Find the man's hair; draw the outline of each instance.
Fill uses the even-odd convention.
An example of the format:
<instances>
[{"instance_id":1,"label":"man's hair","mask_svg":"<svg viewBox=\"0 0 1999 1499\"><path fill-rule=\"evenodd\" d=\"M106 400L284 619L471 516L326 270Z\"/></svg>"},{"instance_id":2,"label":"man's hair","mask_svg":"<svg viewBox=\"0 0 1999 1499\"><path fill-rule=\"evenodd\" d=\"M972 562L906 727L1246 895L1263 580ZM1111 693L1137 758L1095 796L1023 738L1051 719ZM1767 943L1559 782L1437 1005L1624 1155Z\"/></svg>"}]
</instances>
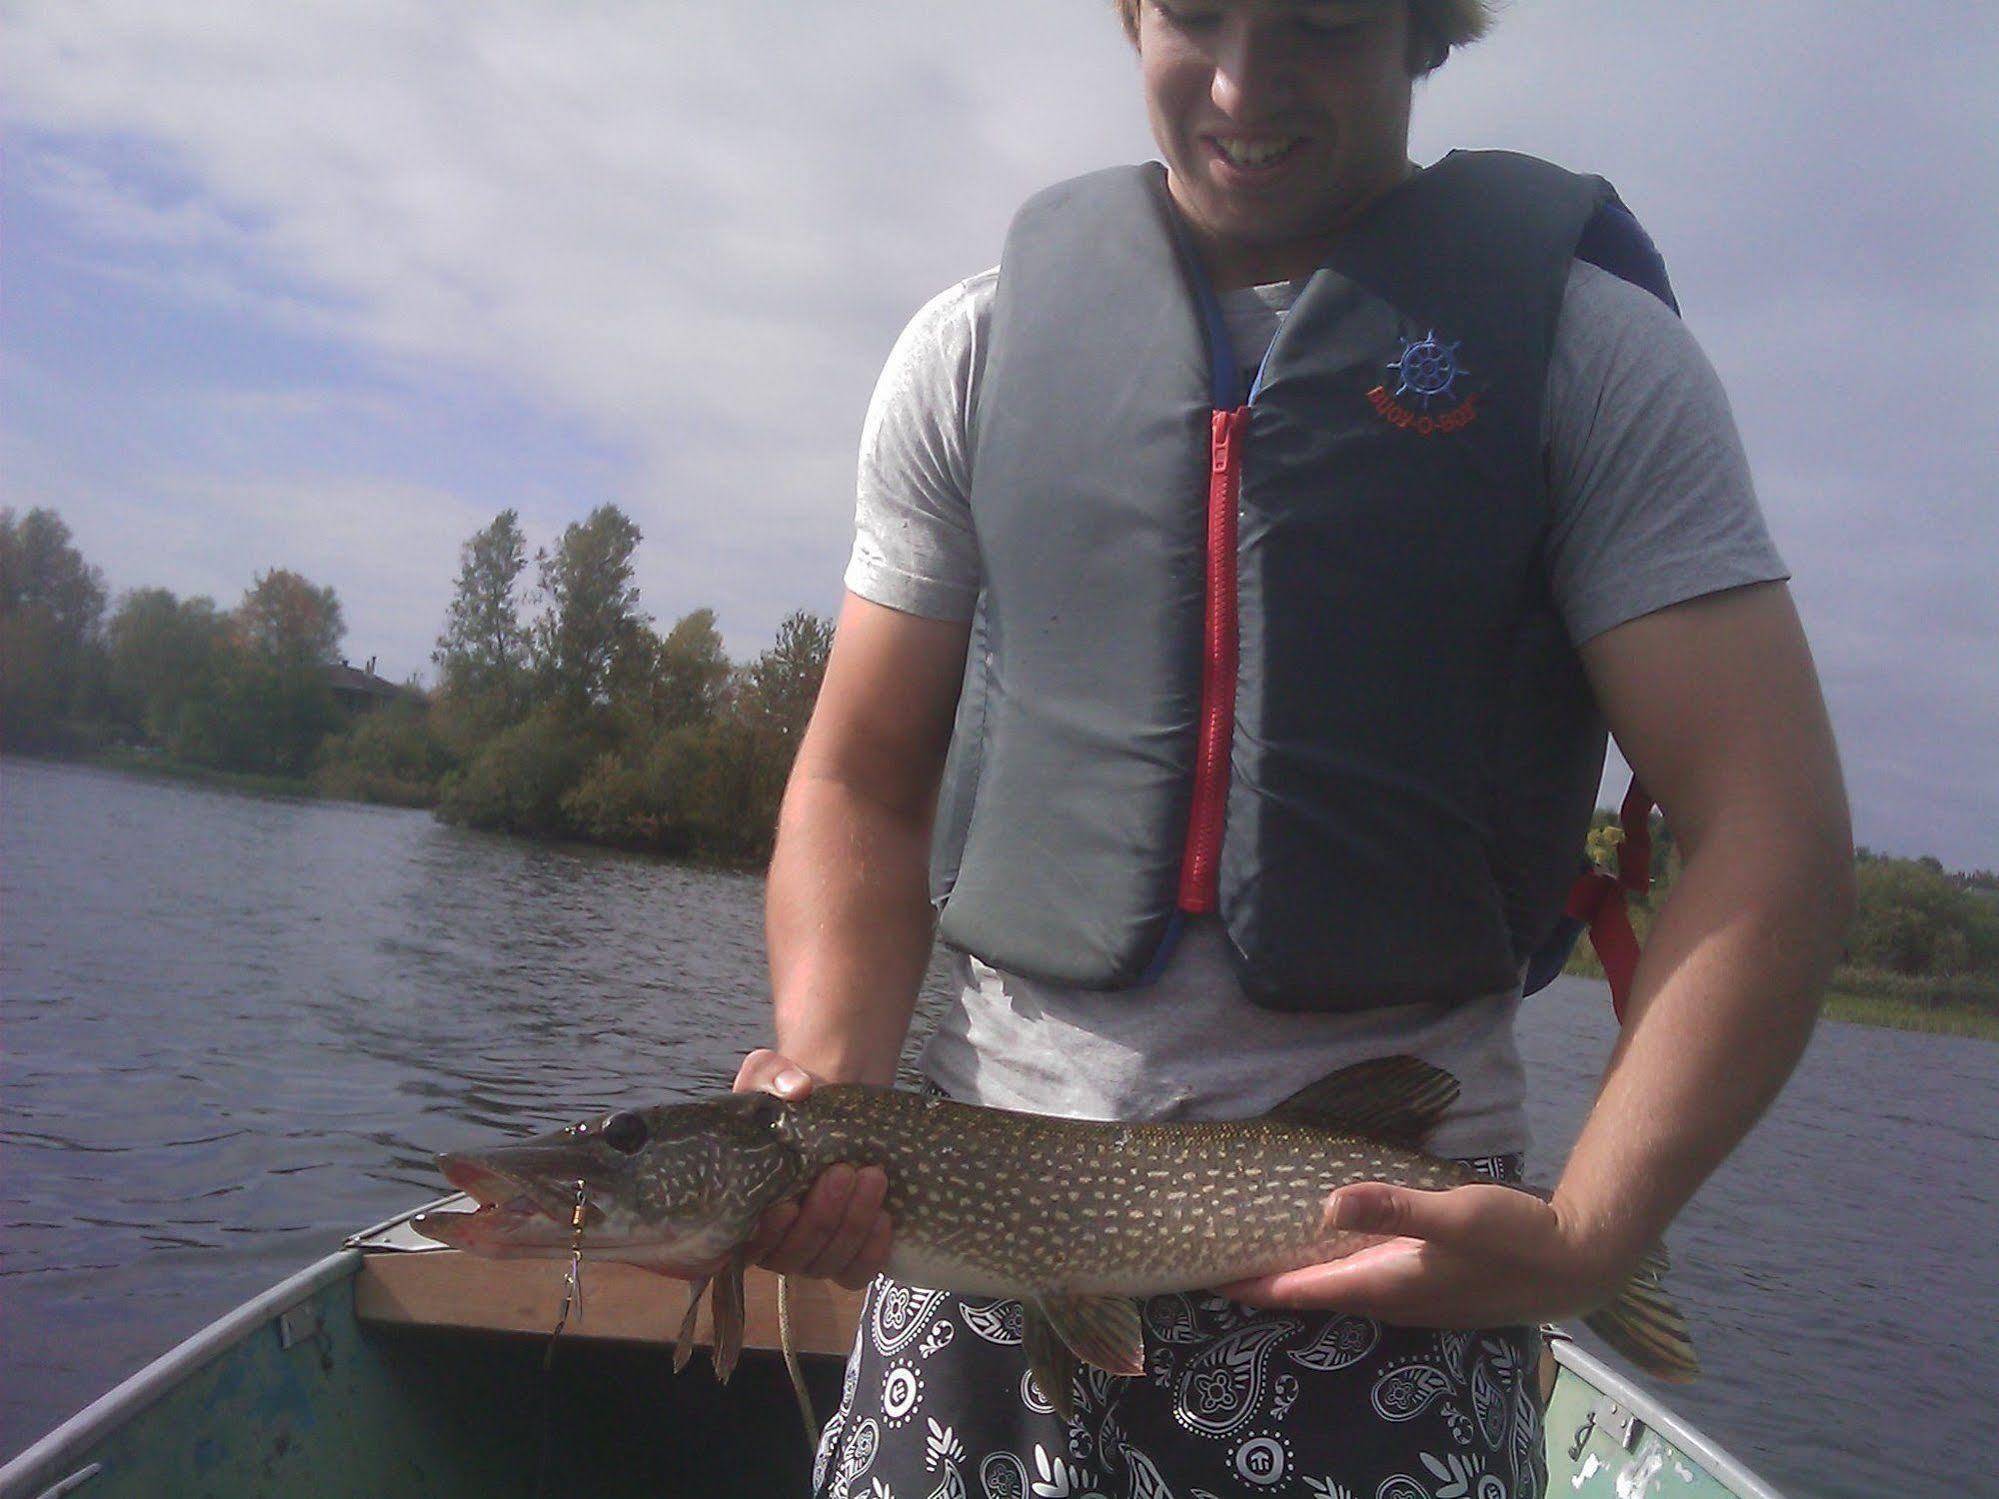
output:
<instances>
[{"instance_id":1,"label":"man's hair","mask_svg":"<svg viewBox=\"0 0 1999 1499\"><path fill-rule=\"evenodd\" d=\"M1413 76L1425 75L1443 64L1452 50L1482 38L1493 22L1497 0L1406 0L1410 21L1409 70ZM1136 42L1139 7L1143 0L1113 0L1129 37Z\"/></svg>"}]
</instances>

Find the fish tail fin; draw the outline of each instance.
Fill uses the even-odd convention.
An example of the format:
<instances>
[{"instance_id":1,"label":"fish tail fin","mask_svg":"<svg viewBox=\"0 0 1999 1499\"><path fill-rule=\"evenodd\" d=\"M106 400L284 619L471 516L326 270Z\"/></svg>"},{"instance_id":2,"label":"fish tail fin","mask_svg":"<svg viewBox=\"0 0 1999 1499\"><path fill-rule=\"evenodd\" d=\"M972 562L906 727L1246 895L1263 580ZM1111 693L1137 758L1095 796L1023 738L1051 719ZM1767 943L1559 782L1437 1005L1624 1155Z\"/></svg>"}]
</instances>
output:
<instances>
[{"instance_id":1,"label":"fish tail fin","mask_svg":"<svg viewBox=\"0 0 1999 1499\"><path fill-rule=\"evenodd\" d=\"M1699 1368L1683 1313L1660 1283L1668 1265L1663 1246L1650 1251L1610 1303L1584 1316L1583 1322L1612 1348L1644 1372L1665 1382L1683 1383L1697 1376Z\"/></svg>"}]
</instances>

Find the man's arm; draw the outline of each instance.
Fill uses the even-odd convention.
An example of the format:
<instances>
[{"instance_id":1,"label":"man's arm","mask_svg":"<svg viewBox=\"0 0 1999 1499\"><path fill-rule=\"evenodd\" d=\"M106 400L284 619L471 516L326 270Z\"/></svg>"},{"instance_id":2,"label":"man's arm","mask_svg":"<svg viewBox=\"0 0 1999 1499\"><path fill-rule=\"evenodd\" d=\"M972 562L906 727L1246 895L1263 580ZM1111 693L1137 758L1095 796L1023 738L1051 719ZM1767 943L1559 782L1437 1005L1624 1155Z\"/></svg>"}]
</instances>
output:
<instances>
[{"instance_id":1,"label":"man's arm","mask_svg":"<svg viewBox=\"0 0 1999 1499\"><path fill-rule=\"evenodd\" d=\"M746 1057L736 1085L801 1097L815 1080L891 1084L931 948L933 916L927 889L928 847L937 791L962 675L969 627L965 622L930 619L887 608L850 593L844 603L821 691L787 785L768 882L766 922L778 1048ZM885 1256L890 1226L880 1210L886 1184L881 1172L836 1167L825 1173L799 1206L773 1209L751 1249L771 1269L864 1282Z\"/></svg>"},{"instance_id":2,"label":"man's arm","mask_svg":"<svg viewBox=\"0 0 1999 1499\"><path fill-rule=\"evenodd\" d=\"M1626 757L1672 821L1684 855L1683 870L1652 929L1635 977L1626 1026L1551 1204L1505 1189L1476 1186L1435 1194L1369 1184L1335 1194L1328 1213L1337 1226L1402 1236L1348 1260L1247 1283L1234 1291L1268 1304L1333 1306L1403 1322L1462 1326L1568 1317L1608 1298L1713 1168L1737 1145L1789 1076L1810 1036L1821 988L1836 959L1853 900L1850 824L1832 736L1813 666L1787 588L1765 583L1670 606L1602 633L1581 649L1596 692Z\"/></svg>"},{"instance_id":3,"label":"man's arm","mask_svg":"<svg viewBox=\"0 0 1999 1499\"><path fill-rule=\"evenodd\" d=\"M903 613L848 594L823 685L786 789L767 887L767 934L779 1049L822 1079L890 1084L931 948L933 913L926 884L931 823L966 652L969 625Z\"/></svg>"},{"instance_id":4,"label":"man's arm","mask_svg":"<svg viewBox=\"0 0 1999 1499\"><path fill-rule=\"evenodd\" d=\"M1636 773L1667 810L1682 850L1683 869L1649 934L1625 1027L1558 1189L1582 1232L1622 1263L1642 1252L1748 1131L1788 1078L1804 1049L1854 906L1851 825L1832 733L1805 639L1786 586L1770 583L1700 599L1609 631L1582 648L1595 690Z\"/></svg>"}]
</instances>

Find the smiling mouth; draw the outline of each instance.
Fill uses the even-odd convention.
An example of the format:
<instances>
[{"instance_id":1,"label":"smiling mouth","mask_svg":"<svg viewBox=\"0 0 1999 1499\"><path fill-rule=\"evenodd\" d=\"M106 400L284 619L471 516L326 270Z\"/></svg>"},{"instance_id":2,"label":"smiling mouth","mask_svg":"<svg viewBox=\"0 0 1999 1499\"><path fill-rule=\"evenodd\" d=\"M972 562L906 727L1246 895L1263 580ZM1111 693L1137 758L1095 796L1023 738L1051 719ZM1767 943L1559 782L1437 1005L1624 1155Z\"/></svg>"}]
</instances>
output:
<instances>
[{"instance_id":1,"label":"smiling mouth","mask_svg":"<svg viewBox=\"0 0 1999 1499\"><path fill-rule=\"evenodd\" d=\"M1252 138L1213 135L1206 138L1218 157L1229 166L1239 171L1254 172L1271 170L1290 159L1305 142L1303 136L1264 137Z\"/></svg>"}]
</instances>

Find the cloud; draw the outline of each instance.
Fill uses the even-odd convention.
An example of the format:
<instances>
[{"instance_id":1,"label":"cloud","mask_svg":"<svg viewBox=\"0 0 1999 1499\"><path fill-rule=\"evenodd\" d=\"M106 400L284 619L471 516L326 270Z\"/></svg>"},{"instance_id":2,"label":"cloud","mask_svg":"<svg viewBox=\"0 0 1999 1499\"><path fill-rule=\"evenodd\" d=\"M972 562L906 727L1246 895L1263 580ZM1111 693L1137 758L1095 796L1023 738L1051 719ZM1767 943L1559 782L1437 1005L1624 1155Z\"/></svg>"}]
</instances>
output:
<instances>
[{"instance_id":1,"label":"cloud","mask_svg":"<svg viewBox=\"0 0 1999 1499\"><path fill-rule=\"evenodd\" d=\"M116 333L33 350L48 429L5 441L136 572L105 486L152 490L200 529L242 523L244 494L266 486L403 525L389 585L368 581L365 548L296 514L256 523L303 566L310 545L352 556L356 630L442 612L460 539L509 502L540 540L596 502L617 500L648 536L640 567L649 603L663 617L703 602L719 607L734 650L755 649L790 607L830 608L848 529L860 413L901 321L938 288L995 260L1007 216L1046 181L1148 151L1131 58L1106 4L25 0L10 7L1 49L15 189L46 229L46 283L81 305L96 284L172 328L114 349ZM1691 319L1731 392L1829 682L1865 837L1965 861L1999 862L1991 408L1999 380L1999 48L1976 0L1942 0L1919 20L1886 1L1512 5L1495 34L1423 86L1415 144L1427 159L1452 144L1530 149L1615 179L1667 251ZM115 464L62 401L107 413L119 426ZM1928 815L1902 791L1913 758L1950 804ZM421 657L433 625L394 649Z\"/></svg>"}]
</instances>

